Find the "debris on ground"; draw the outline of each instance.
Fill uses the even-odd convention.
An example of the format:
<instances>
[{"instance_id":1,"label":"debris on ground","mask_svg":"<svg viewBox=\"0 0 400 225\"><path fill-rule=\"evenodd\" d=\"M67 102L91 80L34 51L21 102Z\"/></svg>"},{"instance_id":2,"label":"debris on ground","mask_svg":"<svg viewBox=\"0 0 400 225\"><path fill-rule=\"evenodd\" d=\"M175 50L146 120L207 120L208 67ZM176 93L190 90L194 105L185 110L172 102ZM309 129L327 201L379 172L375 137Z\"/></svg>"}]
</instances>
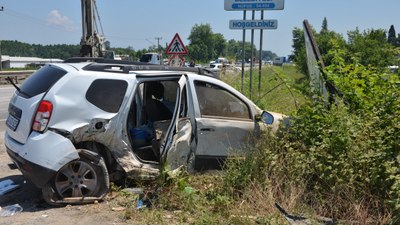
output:
<instances>
[{"instance_id":1,"label":"debris on ground","mask_svg":"<svg viewBox=\"0 0 400 225\"><path fill-rule=\"evenodd\" d=\"M142 194L144 192L143 188L127 188L123 189L123 191L132 193L133 194Z\"/></svg>"},{"instance_id":2,"label":"debris on ground","mask_svg":"<svg viewBox=\"0 0 400 225\"><path fill-rule=\"evenodd\" d=\"M23 209L19 204L15 204L13 205L6 206L2 208L0 208L0 215L1 217L5 217L12 216L24 210Z\"/></svg>"},{"instance_id":3,"label":"debris on ground","mask_svg":"<svg viewBox=\"0 0 400 225\"><path fill-rule=\"evenodd\" d=\"M4 180L0 182L0 196L1 196L14 190L15 190L21 186L19 184L15 184L11 179L6 179L8 180Z\"/></svg>"},{"instance_id":4,"label":"debris on ground","mask_svg":"<svg viewBox=\"0 0 400 225\"><path fill-rule=\"evenodd\" d=\"M114 207L113 206L112 211L121 211L125 210L125 207L120 206L118 207Z\"/></svg>"},{"instance_id":5,"label":"debris on ground","mask_svg":"<svg viewBox=\"0 0 400 225\"><path fill-rule=\"evenodd\" d=\"M315 221L302 216L292 215L288 213L277 203L275 203L275 205L276 207L288 222L293 225L306 225L310 224L327 225L333 225L337 224L336 220L328 218L322 217L317 217Z\"/></svg>"}]
</instances>

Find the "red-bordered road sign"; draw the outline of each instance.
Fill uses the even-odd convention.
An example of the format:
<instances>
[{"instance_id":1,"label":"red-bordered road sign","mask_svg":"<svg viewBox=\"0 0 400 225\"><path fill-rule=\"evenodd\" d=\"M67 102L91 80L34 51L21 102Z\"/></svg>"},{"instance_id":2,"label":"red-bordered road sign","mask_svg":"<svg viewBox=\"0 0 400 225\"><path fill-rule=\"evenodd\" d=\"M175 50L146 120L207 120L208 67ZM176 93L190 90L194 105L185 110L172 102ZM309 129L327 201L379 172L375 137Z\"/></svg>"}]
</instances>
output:
<instances>
[{"instance_id":1,"label":"red-bordered road sign","mask_svg":"<svg viewBox=\"0 0 400 225\"><path fill-rule=\"evenodd\" d=\"M186 48L183 43L178 34L177 32L166 50L166 54L187 54L187 52Z\"/></svg>"},{"instance_id":2,"label":"red-bordered road sign","mask_svg":"<svg viewBox=\"0 0 400 225\"><path fill-rule=\"evenodd\" d=\"M185 60L182 56L176 55L172 55L169 60L168 65L174 67L182 67L184 64Z\"/></svg>"}]
</instances>

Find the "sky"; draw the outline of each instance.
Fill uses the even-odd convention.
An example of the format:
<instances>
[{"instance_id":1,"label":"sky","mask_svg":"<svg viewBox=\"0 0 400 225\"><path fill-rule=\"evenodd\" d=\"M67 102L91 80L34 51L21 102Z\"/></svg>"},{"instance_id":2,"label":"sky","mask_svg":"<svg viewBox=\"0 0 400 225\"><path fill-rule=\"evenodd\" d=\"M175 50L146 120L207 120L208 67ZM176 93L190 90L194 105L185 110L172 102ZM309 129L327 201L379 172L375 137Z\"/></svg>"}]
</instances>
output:
<instances>
[{"instance_id":1,"label":"sky","mask_svg":"<svg viewBox=\"0 0 400 225\"><path fill-rule=\"evenodd\" d=\"M240 41L242 40L242 30L229 30L229 20L243 20L243 11L224 11L224 0L96 0L97 6L104 35L111 44L111 47L131 47L137 51L157 44L156 38L161 37L160 43L163 47L170 43L177 32L185 45L189 44L188 37L194 25L209 24L214 33L221 33L226 40L234 39ZM318 32L321 28L323 20L326 16L328 23L328 29L341 34L346 38L348 31L352 31L357 28L361 31L372 29L383 29L387 31L393 24L397 33L400 33L400 0L284 0L284 10L274 10L264 11L264 19L273 19L278 20L278 26L276 30L263 30L263 50L269 50L280 56L286 56L292 53L292 30L296 27L302 28L302 22L306 19ZM79 0L0 0L0 7L5 7L0 13L0 40L15 40L31 44L40 44L44 45L57 44L79 44L82 35L81 20L81 4ZM260 33L257 29L254 33L254 43L258 49L260 41ZM246 33L246 41L250 42L251 32L249 29ZM261 13L256 11L254 19L260 19ZM251 19L251 11L247 11L247 19Z\"/></svg>"}]
</instances>

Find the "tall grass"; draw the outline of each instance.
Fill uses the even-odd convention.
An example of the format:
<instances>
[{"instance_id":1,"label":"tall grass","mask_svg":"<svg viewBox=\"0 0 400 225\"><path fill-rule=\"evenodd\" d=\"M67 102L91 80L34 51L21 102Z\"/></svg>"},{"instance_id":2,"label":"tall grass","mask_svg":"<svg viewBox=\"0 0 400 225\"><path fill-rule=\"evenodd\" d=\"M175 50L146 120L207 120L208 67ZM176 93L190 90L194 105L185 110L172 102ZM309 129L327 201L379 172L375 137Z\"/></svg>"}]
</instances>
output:
<instances>
[{"instance_id":1,"label":"tall grass","mask_svg":"<svg viewBox=\"0 0 400 225\"><path fill-rule=\"evenodd\" d=\"M252 80L251 100L257 104L261 108L270 111L278 112L289 115L296 111L299 105L303 104L306 98L304 96L307 91L307 86L308 84L306 76L297 71L296 67L291 65L279 66L273 66L269 65L262 68L261 79L259 79L259 72L258 67L253 69ZM250 72L247 68L244 73L243 86L243 91L242 88L242 83L241 72L233 73L221 73L221 79L243 93L250 98Z\"/></svg>"},{"instance_id":2,"label":"tall grass","mask_svg":"<svg viewBox=\"0 0 400 225\"><path fill-rule=\"evenodd\" d=\"M259 208L271 211L273 201L279 202L290 211L308 215L312 218L316 218L320 215L336 219L345 223L372 224L381 224L396 223L398 216L398 206L394 203L399 202L396 182L399 177L399 172L393 169L396 162L397 142L392 142L393 137L385 135L395 133L396 128L388 127L384 129L379 125L385 122L386 116L381 118L373 116L375 112L359 114L353 108L362 106L378 98L368 95L372 91L386 90L387 83L376 82L376 86L363 90L359 86L349 87L348 93L360 92L356 95L349 95L353 98L344 104L340 100L329 108L317 102L306 102L306 97L309 93L307 89L308 81L292 67L268 67L262 73L275 74L276 79L263 79L261 85L267 89L271 89L283 80L285 85L275 89L267 98L261 100L259 104L264 106L268 110L276 110L292 116L290 132L284 131L278 139L275 135L266 134L256 141L256 147L252 149L244 161L232 161L228 162L224 179L225 193L245 202L253 201L255 213ZM383 109L390 115L396 115L396 111L387 106ZM369 74L370 79L380 80L379 74ZM246 86L248 81L247 73L245 79L245 94L249 95L249 90ZM224 78L238 88L238 81ZM381 102L385 101L396 94L377 99ZM296 100L296 105L288 103L290 98ZM350 81L361 78L355 75L355 78L348 78ZM257 193L259 197L247 199ZM353 72L350 66L349 75ZM362 117L369 114L373 117ZM377 114L382 115L381 109ZM375 84L370 81L368 85ZM351 102L356 102L355 107Z\"/></svg>"}]
</instances>

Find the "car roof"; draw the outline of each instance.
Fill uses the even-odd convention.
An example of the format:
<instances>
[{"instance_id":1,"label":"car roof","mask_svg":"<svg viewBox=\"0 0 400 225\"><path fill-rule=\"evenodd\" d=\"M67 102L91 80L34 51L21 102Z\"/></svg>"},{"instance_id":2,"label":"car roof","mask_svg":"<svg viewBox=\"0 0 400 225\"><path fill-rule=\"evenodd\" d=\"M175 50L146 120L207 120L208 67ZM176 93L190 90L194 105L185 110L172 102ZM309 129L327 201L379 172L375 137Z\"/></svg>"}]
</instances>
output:
<instances>
[{"instance_id":1,"label":"car roof","mask_svg":"<svg viewBox=\"0 0 400 225\"><path fill-rule=\"evenodd\" d=\"M145 74L157 75L176 74L176 72L184 72L193 73L201 75L210 77L219 78L214 72L205 68L199 67L173 67L169 66L152 64L140 62L125 61L121 60L112 60L101 58L78 57L80 58L74 58L68 59L63 62L65 64L69 64L78 70L104 72L122 73L129 74L134 73L140 75L147 75Z\"/></svg>"}]
</instances>

